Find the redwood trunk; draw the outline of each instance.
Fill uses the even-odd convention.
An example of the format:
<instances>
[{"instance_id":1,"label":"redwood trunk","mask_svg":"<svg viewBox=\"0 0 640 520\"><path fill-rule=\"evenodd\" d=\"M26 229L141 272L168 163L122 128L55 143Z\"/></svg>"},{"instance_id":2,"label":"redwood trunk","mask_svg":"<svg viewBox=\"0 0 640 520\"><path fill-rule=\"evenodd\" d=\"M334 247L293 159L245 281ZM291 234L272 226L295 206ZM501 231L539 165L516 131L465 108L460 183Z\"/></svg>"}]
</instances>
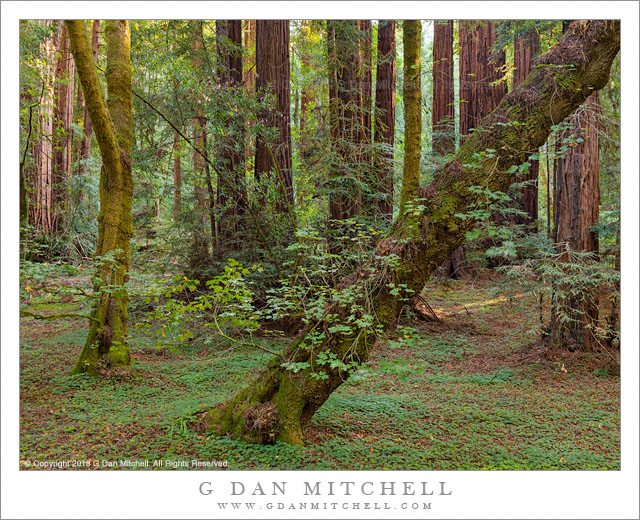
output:
<instances>
[{"instance_id":1,"label":"redwood trunk","mask_svg":"<svg viewBox=\"0 0 640 520\"><path fill-rule=\"evenodd\" d=\"M277 129L277 135L270 141L263 135L258 135L256 144L255 173L257 179L262 179L274 172L273 180L276 186L276 191L279 195L276 204L276 210L282 213L289 213L293 217L293 195L290 106L289 20L256 20L256 89L260 99L264 100L269 92L275 99L275 107L261 114L262 124Z\"/></svg>"},{"instance_id":2,"label":"redwood trunk","mask_svg":"<svg viewBox=\"0 0 640 520\"><path fill-rule=\"evenodd\" d=\"M460 85L460 132L462 136L470 134L479 124L484 117L496 108L507 92L507 84L504 80L498 84L493 84L501 78L501 74L498 69L505 65L505 52L500 52L496 58L492 57L492 47L496 40L495 23L487 20L459 21L460 58L459 63ZM449 260L448 271L460 276L467 274L468 270L464 251L456 251ZM504 218L500 215L494 215L490 218L496 222L503 222Z\"/></svg>"},{"instance_id":3,"label":"redwood trunk","mask_svg":"<svg viewBox=\"0 0 640 520\"><path fill-rule=\"evenodd\" d=\"M219 20L216 25L217 37L218 71L218 84L228 92L223 95L222 102L228 105L225 111L229 115L222 122L226 128L225 136L220 136L216 145L220 152L221 165L217 172L217 204L219 209L218 226L218 237L222 249L239 249L241 243L239 235L242 232L240 218L244 214L247 200L245 177L244 147L237 144L243 143L245 134L243 118L233 105L233 96L238 94L242 87L243 66L242 61L242 20Z\"/></svg>"},{"instance_id":4,"label":"redwood trunk","mask_svg":"<svg viewBox=\"0 0 640 520\"><path fill-rule=\"evenodd\" d=\"M599 160L598 129L600 109L598 92L594 92L587 100L570 118L571 127L563 134L562 139L570 139L569 149L562 158L556 160L554 191L554 240L558 252L562 254L560 262L572 263L571 253L565 253L567 248L573 251L598 253L598 240L597 233L590 230L599 221ZM596 342L593 332L598 320L598 293L582 289L578 293L570 286L557 286L554 297L551 326L551 345L572 350L580 350L593 351ZM576 142L581 138L582 142Z\"/></svg>"},{"instance_id":5,"label":"redwood trunk","mask_svg":"<svg viewBox=\"0 0 640 520\"><path fill-rule=\"evenodd\" d=\"M359 95L358 134L358 160L357 169L359 182L366 186L373 186L369 178L371 171L371 143L372 133L371 122L372 100L372 25L371 20L359 20L357 24L358 28L359 63L358 69ZM371 193L358 190L358 204L362 209L373 210L373 205L371 201Z\"/></svg>"},{"instance_id":6,"label":"redwood trunk","mask_svg":"<svg viewBox=\"0 0 640 520\"><path fill-rule=\"evenodd\" d=\"M192 120L192 137L195 148L192 155L194 189L192 242L189 261L190 277L197 279L203 278L204 272L209 264L209 254L208 250L209 236L207 232L207 216L212 219L213 202L215 202L210 184L209 173L206 167L206 161L199 151L206 154L207 138L206 119L200 105L203 101L199 95L194 99L195 105L195 115ZM203 56L204 50L201 22L195 21L191 25L192 38L192 63L194 68L197 72L202 69L204 62ZM215 229L211 229L211 238L215 241Z\"/></svg>"},{"instance_id":7,"label":"redwood trunk","mask_svg":"<svg viewBox=\"0 0 640 520\"><path fill-rule=\"evenodd\" d=\"M359 119L360 95L361 91L358 75L359 56L358 39L358 25L356 21L348 20L328 20L329 66L330 124L333 144L335 148L335 160L331 174L332 180L329 198L330 217L335 220L343 220L356 216L360 211L358 181L355 169L358 159L358 145L361 123Z\"/></svg>"},{"instance_id":8,"label":"redwood trunk","mask_svg":"<svg viewBox=\"0 0 640 520\"><path fill-rule=\"evenodd\" d=\"M433 55L433 93L432 116L433 138L432 146L434 155L441 163L445 155L452 154L455 150L454 60L453 49L454 34L453 21L435 21L434 26Z\"/></svg>"},{"instance_id":9,"label":"redwood trunk","mask_svg":"<svg viewBox=\"0 0 640 520\"><path fill-rule=\"evenodd\" d=\"M69 210L69 196L73 143L73 132L71 126L73 122L73 114L75 87L75 64L71 55L70 46L65 25L61 23L58 34L58 41L56 71L56 91L54 115L53 140L54 148L53 162L54 208L55 207L53 227L57 230L61 230L64 216Z\"/></svg>"},{"instance_id":10,"label":"redwood trunk","mask_svg":"<svg viewBox=\"0 0 640 520\"><path fill-rule=\"evenodd\" d=\"M379 214L391 220L393 211L393 154L395 127L396 51L396 22L392 20L380 20L378 27L377 65L375 100L375 122L374 133L375 143L380 146L376 150L374 170L377 176L377 192L380 197L377 205Z\"/></svg>"},{"instance_id":11,"label":"redwood trunk","mask_svg":"<svg viewBox=\"0 0 640 520\"><path fill-rule=\"evenodd\" d=\"M520 224L527 225L531 231L536 231L535 227L538 217L538 194L539 160L531 160L528 172L517 175L516 182L521 183L525 182L527 183L521 192L518 202L520 209L528 215L526 217L518 216L514 219L516 224ZM537 32L533 31L523 36L517 37L514 42L514 66L513 87L515 88L523 82L531 71L532 61L540 53L540 40Z\"/></svg>"}]
</instances>

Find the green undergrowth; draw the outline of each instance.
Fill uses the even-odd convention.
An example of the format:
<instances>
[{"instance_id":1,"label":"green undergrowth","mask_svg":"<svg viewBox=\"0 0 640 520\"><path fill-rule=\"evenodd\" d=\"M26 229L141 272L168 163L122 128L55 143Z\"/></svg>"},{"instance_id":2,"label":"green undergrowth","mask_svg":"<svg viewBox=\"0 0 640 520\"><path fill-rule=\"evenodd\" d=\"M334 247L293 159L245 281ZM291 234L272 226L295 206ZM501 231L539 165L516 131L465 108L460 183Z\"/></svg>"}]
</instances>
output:
<instances>
[{"instance_id":1,"label":"green undergrowth","mask_svg":"<svg viewBox=\"0 0 640 520\"><path fill-rule=\"evenodd\" d=\"M334 393L314 416L303 448L279 443L272 446L247 445L227 437L204 436L195 425L199 414L233 395L272 357L267 351L231 343L205 344L197 339L178 352L155 349L153 339L135 331L134 365L129 373L102 377L68 376L87 336L84 320L41 322L26 318L21 321L21 419L20 460L24 462L64 460L118 461L124 459L166 461L157 469L192 469L190 460L216 461L221 469L312 469L475 470L620 469L619 379L588 354L566 353L552 358L534 354L539 348L528 331L533 318L519 314L504 301L497 301L489 295L489 285L456 283L454 288L432 283L425 293L444 322L426 324L404 320L394 333L377 344L368 363ZM285 348L288 339L260 340L263 347L273 350Z\"/></svg>"}]
</instances>

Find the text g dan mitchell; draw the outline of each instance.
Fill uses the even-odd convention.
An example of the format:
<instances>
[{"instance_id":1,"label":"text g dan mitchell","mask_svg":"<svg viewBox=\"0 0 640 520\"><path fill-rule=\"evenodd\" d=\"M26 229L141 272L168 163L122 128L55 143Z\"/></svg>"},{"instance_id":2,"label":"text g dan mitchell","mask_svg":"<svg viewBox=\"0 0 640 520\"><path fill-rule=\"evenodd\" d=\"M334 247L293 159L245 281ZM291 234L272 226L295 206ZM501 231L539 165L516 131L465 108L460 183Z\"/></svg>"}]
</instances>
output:
<instances>
[{"instance_id":1,"label":"text g dan mitchell","mask_svg":"<svg viewBox=\"0 0 640 520\"><path fill-rule=\"evenodd\" d=\"M286 496L288 491L295 492L296 496L357 496L447 496L453 493L448 487L447 482L409 481L369 481L358 483L351 481L325 481L291 483L296 489L289 489L288 482L258 482L249 484L238 481L227 482L222 485L223 489L217 486L217 492L211 482L206 481L199 485L199 494L214 496L222 494L226 496Z\"/></svg>"}]
</instances>

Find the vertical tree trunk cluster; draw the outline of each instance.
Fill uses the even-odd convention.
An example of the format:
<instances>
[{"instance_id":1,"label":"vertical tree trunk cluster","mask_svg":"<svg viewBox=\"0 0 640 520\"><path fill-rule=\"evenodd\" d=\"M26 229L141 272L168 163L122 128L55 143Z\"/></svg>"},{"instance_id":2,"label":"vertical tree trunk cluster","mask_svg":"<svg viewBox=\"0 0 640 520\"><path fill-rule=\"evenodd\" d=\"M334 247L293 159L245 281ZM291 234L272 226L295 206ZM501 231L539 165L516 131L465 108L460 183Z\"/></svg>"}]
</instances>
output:
<instances>
[{"instance_id":1,"label":"vertical tree trunk cluster","mask_svg":"<svg viewBox=\"0 0 640 520\"><path fill-rule=\"evenodd\" d=\"M518 200L518 204L521 210L525 212L527 217L517 216L514 220L516 224L523 224L529 226L531 231L535 231L535 226L538 216L538 192L539 160L530 160L531 165L526 173L517 175L516 182L521 183L526 182L528 183L523 189ZM533 59L540 53L540 41L538 33L535 30L525 35L516 37L514 43L514 63L513 88L517 88L527 77L531 71Z\"/></svg>"},{"instance_id":2,"label":"vertical tree trunk cluster","mask_svg":"<svg viewBox=\"0 0 640 520\"><path fill-rule=\"evenodd\" d=\"M130 240L133 234L131 206L133 193L133 183L131 166L132 136L132 99L129 25L127 21L107 21L105 29L107 52L107 81L108 101L104 97L87 32L85 22L80 20L66 20L66 24L71 42L71 48L84 93L86 105L89 112L103 161L100 177L100 211L98 219L98 235L96 258L98 275L94 285L96 302L86 343L72 373L96 373L100 368L99 363L104 360L108 368L127 367L131 361L128 343L128 299L125 284L128 280L130 257Z\"/></svg>"},{"instance_id":3,"label":"vertical tree trunk cluster","mask_svg":"<svg viewBox=\"0 0 640 520\"><path fill-rule=\"evenodd\" d=\"M586 101L570 118L570 128L562 134L561 139L568 141L569 148L563 157L556 159L554 186L554 242L559 253L563 253L567 250L598 253L599 248L597 232L591 231L591 227L598 223L600 195L599 184L599 145L598 132L600 112L599 94L595 91ZM571 287L558 285L553 303L551 327L551 342L552 346L591 351L597 343L593 332L598 320L598 294L581 288L578 295L571 291ZM566 253L561 256L560 262L572 262L571 253Z\"/></svg>"},{"instance_id":4,"label":"vertical tree trunk cluster","mask_svg":"<svg viewBox=\"0 0 640 520\"><path fill-rule=\"evenodd\" d=\"M73 145L73 132L71 126L73 122L75 86L75 64L71 55L69 42L65 25L61 22L59 26L57 57L55 74L56 78L56 90L54 110L53 139L53 181L54 203L54 229L60 230L64 216L69 207L69 195Z\"/></svg>"},{"instance_id":5,"label":"vertical tree trunk cluster","mask_svg":"<svg viewBox=\"0 0 640 520\"><path fill-rule=\"evenodd\" d=\"M372 142L372 20L327 20L330 117L331 134L335 145L331 189L329 204L330 217L335 220L343 220L355 217L363 212L374 213L376 208L370 193L377 187L380 175L384 176L384 172L379 172L376 178L371 178L372 166L371 146ZM382 122L377 124L382 131ZM388 41L382 44L388 46ZM372 189L365 189L368 185Z\"/></svg>"},{"instance_id":6,"label":"vertical tree trunk cluster","mask_svg":"<svg viewBox=\"0 0 640 520\"><path fill-rule=\"evenodd\" d=\"M265 100L269 94L275 98L275 105L273 109L264 111L260 116L261 124L277 129L277 134L272 140L261 134L257 136L255 162L255 175L258 180L266 178L273 172L272 180L279 195L276 205L276 212L293 214L293 191L291 141L290 101L290 70L289 47L290 33L288 20L256 20L256 90L260 100Z\"/></svg>"},{"instance_id":7,"label":"vertical tree trunk cluster","mask_svg":"<svg viewBox=\"0 0 640 520\"><path fill-rule=\"evenodd\" d=\"M42 53L45 58L39 67L43 85L41 101L38 117L38 139L33 148L33 155L35 166L33 171L35 188L32 194L33 198L29 207L31 212L30 221L36 230L49 235L54 232L54 220L53 216L54 208L53 183L54 185L53 156L54 151L53 142L55 89L55 61L56 49L59 43L61 21L45 20L42 23L44 27L50 27L52 31L51 36L42 45Z\"/></svg>"},{"instance_id":8,"label":"vertical tree trunk cluster","mask_svg":"<svg viewBox=\"0 0 640 520\"><path fill-rule=\"evenodd\" d=\"M377 61L375 101L375 111L374 140L377 145L384 145L384 150L376 149L374 169L377 179L377 187L375 191L382 196L378 199L377 206L379 214L390 220L393 213L393 152L395 128L395 100L396 78L396 22L392 20L380 20L378 26Z\"/></svg>"},{"instance_id":9,"label":"vertical tree trunk cluster","mask_svg":"<svg viewBox=\"0 0 640 520\"><path fill-rule=\"evenodd\" d=\"M308 117L309 107L312 101L312 92L308 85L303 85L300 95L299 138L298 146L302 163L306 164L311 155L308 142L310 135L310 130L308 127ZM303 69L309 69L311 66L311 57L307 45L309 44L311 35L311 20L302 20L300 28L301 34L305 43L300 50L300 59Z\"/></svg>"}]
</instances>

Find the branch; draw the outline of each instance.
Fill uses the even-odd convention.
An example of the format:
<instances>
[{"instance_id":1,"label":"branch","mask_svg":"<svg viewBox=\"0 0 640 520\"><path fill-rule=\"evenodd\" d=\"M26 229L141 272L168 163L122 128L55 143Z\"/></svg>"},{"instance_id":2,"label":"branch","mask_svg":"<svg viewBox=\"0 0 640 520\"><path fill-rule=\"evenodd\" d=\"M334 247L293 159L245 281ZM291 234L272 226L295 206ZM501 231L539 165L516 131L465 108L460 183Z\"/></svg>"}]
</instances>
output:
<instances>
[{"instance_id":1,"label":"branch","mask_svg":"<svg viewBox=\"0 0 640 520\"><path fill-rule=\"evenodd\" d=\"M32 317L38 319L50 321L57 319L65 318L69 317L80 318L85 318L100 324L100 321L92 316L74 313L68 313L49 315L45 315L29 312L31 311L21 310L19 315L22 317Z\"/></svg>"}]
</instances>

